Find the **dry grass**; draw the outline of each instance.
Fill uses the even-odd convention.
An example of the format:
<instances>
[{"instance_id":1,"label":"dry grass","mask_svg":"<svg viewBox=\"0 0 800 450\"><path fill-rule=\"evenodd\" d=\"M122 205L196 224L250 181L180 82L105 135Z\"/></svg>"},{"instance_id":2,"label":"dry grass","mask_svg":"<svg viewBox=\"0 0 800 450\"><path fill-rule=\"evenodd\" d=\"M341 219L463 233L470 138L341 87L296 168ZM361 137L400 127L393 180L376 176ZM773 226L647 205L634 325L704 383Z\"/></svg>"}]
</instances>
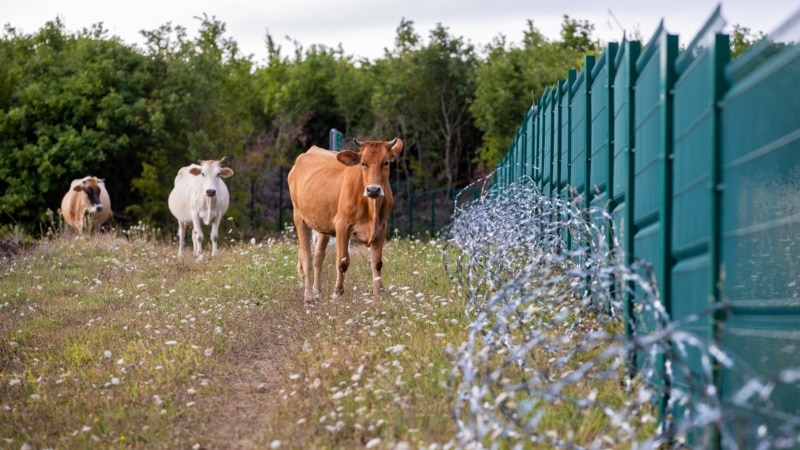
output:
<instances>
[{"instance_id":1,"label":"dry grass","mask_svg":"<svg viewBox=\"0 0 800 450\"><path fill-rule=\"evenodd\" d=\"M468 337L465 298L445 273L442 241L398 239L388 243L384 253L384 296L374 298L366 248L355 247L343 297L306 304L296 269L296 244L293 236L277 236L256 244L234 241L222 243L219 256L195 263L190 253L177 259L177 244L160 241L143 226L122 234L76 238L64 233L2 260L0 275L0 449L28 446L32 448L446 448L455 446L453 363L457 346ZM569 429L587 417L578 410L555 407L548 423L563 422L560 429ZM333 259L329 254L322 293L330 294L333 282ZM614 381L608 381L609 397L621 397Z\"/></svg>"},{"instance_id":2,"label":"dry grass","mask_svg":"<svg viewBox=\"0 0 800 450\"><path fill-rule=\"evenodd\" d=\"M447 278L436 243L399 241L388 244L384 272L388 290L383 298L372 298L366 251L356 248L344 295L336 300L320 299L314 306L303 303L294 241L280 236L261 244L227 243L218 256L196 263L189 254L178 260L175 247L147 237L147 233L127 233L127 238L106 235L78 238L62 234L3 262L0 289L0 448L17 448L26 443L35 448L129 447L134 448L263 448L270 445L295 448L350 448L404 441L416 444L445 443L455 434L445 384L450 366L444 351L447 340L457 341L463 334L463 307ZM330 292L333 273L326 273L325 292Z\"/></svg>"}]
</instances>

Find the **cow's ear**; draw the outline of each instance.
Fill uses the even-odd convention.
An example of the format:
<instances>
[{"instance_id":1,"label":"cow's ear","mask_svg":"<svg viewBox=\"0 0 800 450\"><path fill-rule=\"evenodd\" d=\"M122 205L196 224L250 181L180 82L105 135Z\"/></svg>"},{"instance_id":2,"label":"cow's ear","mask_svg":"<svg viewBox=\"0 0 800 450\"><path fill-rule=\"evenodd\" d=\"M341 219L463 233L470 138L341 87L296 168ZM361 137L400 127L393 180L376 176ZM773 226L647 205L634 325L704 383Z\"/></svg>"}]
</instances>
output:
<instances>
[{"instance_id":1,"label":"cow's ear","mask_svg":"<svg viewBox=\"0 0 800 450\"><path fill-rule=\"evenodd\" d=\"M221 176L225 178L232 176L234 173L234 171L230 168L226 167L221 169Z\"/></svg>"},{"instance_id":2,"label":"cow's ear","mask_svg":"<svg viewBox=\"0 0 800 450\"><path fill-rule=\"evenodd\" d=\"M189 173L196 176L202 173L200 166L193 166L189 169Z\"/></svg>"},{"instance_id":3,"label":"cow's ear","mask_svg":"<svg viewBox=\"0 0 800 450\"><path fill-rule=\"evenodd\" d=\"M348 166L354 166L360 163L361 159L359 153L348 150L343 150L338 152L336 156L337 160L344 164Z\"/></svg>"},{"instance_id":4,"label":"cow's ear","mask_svg":"<svg viewBox=\"0 0 800 450\"><path fill-rule=\"evenodd\" d=\"M403 149L404 145L402 140L396 137L396 141L394 145L390 148L390 153L392 161L393 160L400 154Z\"/></svg>"}]
</instances>

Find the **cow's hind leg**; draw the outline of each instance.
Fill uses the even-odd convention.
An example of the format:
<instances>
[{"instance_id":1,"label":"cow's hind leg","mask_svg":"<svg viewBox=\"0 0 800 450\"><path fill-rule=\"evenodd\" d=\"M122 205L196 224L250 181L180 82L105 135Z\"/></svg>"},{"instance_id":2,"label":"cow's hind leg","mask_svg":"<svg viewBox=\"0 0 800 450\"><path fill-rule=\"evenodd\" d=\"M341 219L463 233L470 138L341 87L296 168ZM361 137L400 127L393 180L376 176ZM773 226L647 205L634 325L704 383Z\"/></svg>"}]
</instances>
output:
<instances>
[{"instance_id":1,"label":"cow's hind leg","mask_svg":"<svg viewBox=\"0 0 800 450\"><path fill-rule=\"evenodd\" d=\"M297 212L294 216L294 220L299 243L298 258L298 273L302 273L304 277L304 299L308 301L314 298L311 275L312 277L311 232L311 228L305 222L300 214Z\"/></svg>"},{"instance_id":2,"label":"cow's hind leg","mask_svg":"<svg viewBox=\"0 0 800 450\"><path fill-rule=\"evenodd\" d=\"M321 291L322 268L326 255L327 247L329 243L330 236L321 233L317 233L317 241L315 247L313 262L314 262L314 294L318 296Z\"/></svg>"}]
</instances>

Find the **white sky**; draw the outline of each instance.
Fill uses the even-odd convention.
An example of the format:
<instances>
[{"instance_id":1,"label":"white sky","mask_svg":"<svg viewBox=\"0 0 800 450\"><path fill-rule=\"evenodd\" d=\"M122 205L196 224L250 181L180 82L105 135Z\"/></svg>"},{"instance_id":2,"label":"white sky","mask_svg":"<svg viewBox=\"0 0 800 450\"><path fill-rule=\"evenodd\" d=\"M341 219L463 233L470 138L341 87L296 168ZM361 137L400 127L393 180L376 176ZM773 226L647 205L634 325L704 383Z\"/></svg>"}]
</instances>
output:
<instances>
[{"instance_id":1,"label":"white sky","mask_svg":"<svg viewBox=\"0 0 800 450\"><path fill-rule=\"evenodd\" d=\"M383 56L384 48L393 49L396 29L402 18L413 21L417 32L427 43L429 32L439 23L448 28L451 35L462 37L478 46L489 43L495 37L503 33L509 42L521 42L528 18L548 39L558 39L563 15L595 24L595 37L608 41L621 41L622 32L616 21L629 32L638 28L645 40L650 38L663 17L667 31L678 34L680 43L688 44L720 2L716 0L672 0L668 2L652 2L645 0L393 0L340 0L336 2L319 0L190 0L138 0L122 2L110 0L0 0L0 25L10 25L25 34L37 33L47 21L61 17L68 31L76 31L99 22L113 35L119 36L123 41L141 46L144 42L140 30L153 30L169 22L187 28L189 38L196 38L199 21L196 17L206 14L226 24L225 37L234 39L245 54L252 54L258 64L266 58L265 37L268 32L288 56L295 46L285 39L288 35L306 48L313 43L336 48L341 42L346 54L373 59ZM722 13L728 22L727 31L735 23L769 34L800 9L800 0L727 0L722 3Z\"/></svg>"}]
</instances>

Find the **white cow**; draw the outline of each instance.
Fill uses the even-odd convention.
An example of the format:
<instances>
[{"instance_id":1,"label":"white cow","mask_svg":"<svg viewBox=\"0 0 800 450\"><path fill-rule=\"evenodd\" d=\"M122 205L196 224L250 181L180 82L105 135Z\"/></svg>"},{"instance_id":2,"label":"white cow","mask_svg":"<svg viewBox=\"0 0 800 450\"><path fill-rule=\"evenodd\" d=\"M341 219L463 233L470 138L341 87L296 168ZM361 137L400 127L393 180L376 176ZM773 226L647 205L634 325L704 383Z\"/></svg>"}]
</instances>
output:
<instances>
[{"instance_id":1,"label":"white cow","mask_svg":"<svg viewBox=\"0 0 800 450\"><path fill-rule=\"evenodd\" d=\"M174 187L168 199L169 209L178 221L179 225L178 235L179 241L178 257L182 256L186 226L192 226L192 237L194 248L194 253L198 260L202 259L202 248L203 234L201 224L211 225L212 256L217 255L217 244L219 225L229 206L229 192L222 178L233 176L233 170L227 167L223 168L221 165L225 158L218 160L200 160L199 164L192 164L180 169L175 179Z\"/></svg>"}]
</instances>

